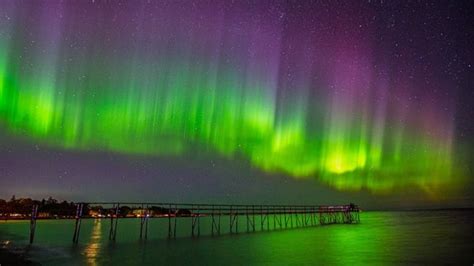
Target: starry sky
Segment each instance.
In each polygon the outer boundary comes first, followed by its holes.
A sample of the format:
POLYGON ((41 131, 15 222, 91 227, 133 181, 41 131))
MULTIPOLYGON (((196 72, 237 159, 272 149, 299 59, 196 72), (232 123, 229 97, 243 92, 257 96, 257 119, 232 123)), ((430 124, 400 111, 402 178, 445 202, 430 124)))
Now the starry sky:
POLYGON ((136 200, 247 203, 345 203, 353 201, 372 208, 473 206, 472 154, 473 148, 473 69, 472 42, 473 8, 468 1, 403 2, 388 1, 7 1, 0 1, 0 199, 12 196, 53 197, 76 200, 136 200))

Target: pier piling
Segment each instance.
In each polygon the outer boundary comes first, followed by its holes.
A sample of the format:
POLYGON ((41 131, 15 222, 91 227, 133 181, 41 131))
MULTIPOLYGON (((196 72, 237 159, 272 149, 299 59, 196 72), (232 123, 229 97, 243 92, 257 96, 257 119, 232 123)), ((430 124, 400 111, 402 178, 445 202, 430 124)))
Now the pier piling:
POLYGON ((78 243, 80 231, 81 225, 81 219, 84 205, 81 203, 80 202, 77 206, 75 218, 75 225, 73 239, 73 243, 78 243))
POLYGON ((36 229, 36 224, 38 212, 38 205, 33 205, 32 208, 32 210, 30 222, 30 234, 29 243, 31 244, 33 243, 36 229))
POLYGON ((113 205, 115 212, 110 214, 111 224, 109 234, 109 240, 116 241, 116 237, 117 229, 119 214, 119 209, 120 203, 119 205, 118 203, 113 205))

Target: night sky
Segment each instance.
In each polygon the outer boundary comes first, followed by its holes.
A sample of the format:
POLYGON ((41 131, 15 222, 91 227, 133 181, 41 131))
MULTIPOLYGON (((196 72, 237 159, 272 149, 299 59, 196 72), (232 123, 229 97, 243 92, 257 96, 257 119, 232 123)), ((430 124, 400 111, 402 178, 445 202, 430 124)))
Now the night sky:
POLYGON ((402 2, 384 1, 33 1, 0 1, 0 198, 28 196, 38 198, 50 196, 71 200, 111 200, 250 203, 358 203, 367 208, 395 208, 473 206, 474 183, 472 178, 474 122, 473 55, 473 8, 468 1, 402 2))

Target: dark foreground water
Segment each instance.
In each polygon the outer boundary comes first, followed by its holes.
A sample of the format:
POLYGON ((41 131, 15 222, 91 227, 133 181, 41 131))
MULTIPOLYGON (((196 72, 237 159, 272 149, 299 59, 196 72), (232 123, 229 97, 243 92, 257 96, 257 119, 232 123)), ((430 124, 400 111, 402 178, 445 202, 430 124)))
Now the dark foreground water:
MULTIPOLYGON (((474 211, 414 211, 410 212, 365 212, 361 214, 361 225, 334 225, 250 233, 240 233, 236 235, 206 236, 198 238, 190 238, 190 221, 178 220, 178 239, 167 240, 167 219, 150 221, 149 238, 146 242, 138 240, 139 226, 139 219, 124 219, 119 221, 116 243, 109 243, 108 236, 110 220, 84 220, 81 232, 80 243, 76 246, 72 244, 73 222, 61 220, 53 221, 38 221, 35 243, 32 247, 27 246, 28 221, 16 221, 0 222, 0 239, 3 247, 18 252, 25 252, 27 258, 45 265, 168 265, 172 264, 191 265, 347 265, 360 264, 364 265, 441 264, 474 265, 474 238, 473 233, 474 211)), ((210 223, 201 220, 202 233, 210 233, 210 223)), ((239 231, 246 231, 245 217, 241 217, 239 223, 239 231)), ((221 219, 222 230, 228 229, 229 219, 221 219)), ((269 220, 272 228, 274 220, 269 220)), ((258 230, 261 224, 257 220, 258 230)))

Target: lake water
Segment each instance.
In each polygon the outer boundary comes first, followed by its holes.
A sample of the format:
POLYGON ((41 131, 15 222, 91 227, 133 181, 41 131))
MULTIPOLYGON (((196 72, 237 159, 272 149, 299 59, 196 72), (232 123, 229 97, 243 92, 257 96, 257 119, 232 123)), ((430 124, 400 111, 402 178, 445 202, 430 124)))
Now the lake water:
MULTIPOLYGON (((83 220, 80 236, 79 245, 72 245, 73 221, 58 220, 38 221, 35 242, 30 248, 27 244, 29 221, 0 221, 0 240, 5 248, 26 253, 27 257, 36 262, 46 265, 167 265, 171 264, 188 265, 357 265, 442 264, 474 265, 473 211, 410 211, 408 212, 361 212, 361 223, 352 225, 332 225, 283 230, 274 230, 251 233, 243 233, 246 229, 245 217, 240 217, 239 226, 240 233, 231 235, 190 237, 191 221, 187 219, 179 219, 177 228, 178 238, 170 240, 166 239, 168 226, 166 219, 150 219, 148 241, 139 241, 139 219, 119 219, 116 243, 108 241, 109 220, 83 220)), ((210 222, 201 219, 201 234, 210 234, 210 222)), ((223 234, 230 225, 228 218, 222 218, 221 223, 223 234)), ((260 231, 260 223, 256 220, 257 228, 260 231)), ((270 218, 270 228, 274 221, 270 218)))

